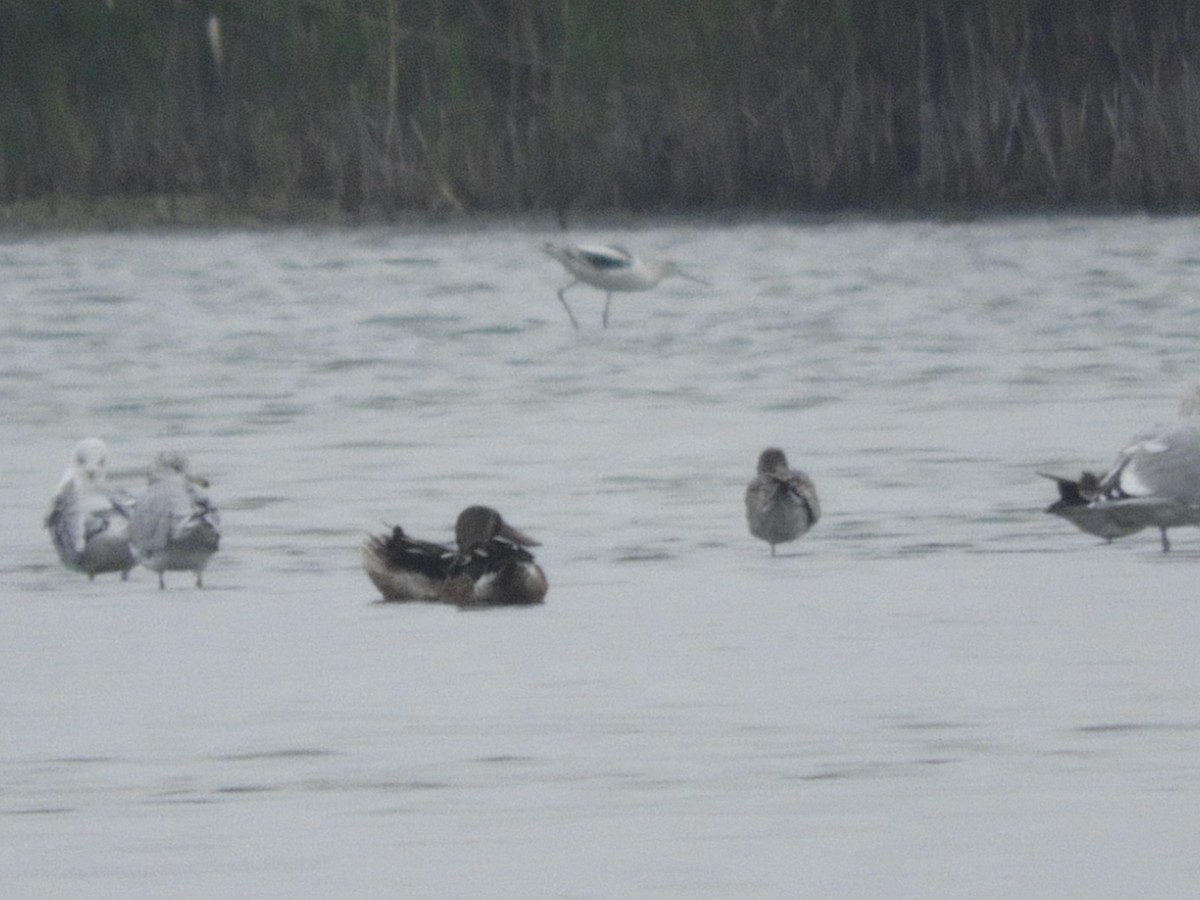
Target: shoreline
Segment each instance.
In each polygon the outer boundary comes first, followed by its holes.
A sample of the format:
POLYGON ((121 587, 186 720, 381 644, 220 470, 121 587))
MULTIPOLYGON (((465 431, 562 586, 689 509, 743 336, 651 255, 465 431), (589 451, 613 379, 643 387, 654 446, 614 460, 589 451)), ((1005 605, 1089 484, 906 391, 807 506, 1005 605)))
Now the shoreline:
POLYGON ((649 221, 690 221, 732 225, 745 221, 773 220, 806 223, 853 220, 964 222, 1026 216, 1054 218, 1138 215, 1155 218, 1185 217, 1200 214, 1200 207, 1182 204, 1170 209, 1118 204, 1008 204, 901 208, 886 205, 830 210, 763 208, 750 205, 717 209, 702 207, 654 211, 614 209, 581 210, 565 213, 548 210, 482 210, 413 209, 349 213, 334 201, 309 198, 249 198, 234 200, 212 195, 146 195, 133 197, 115 195, 92 198, 54 197, 0 205, 0 237, 54 233, 94 233, 110 231, 180 230, 252 230, 298 228, 484 227, 497 222, 545 223, 544 230, 564 232, 610 228, 636 228, 649 221))

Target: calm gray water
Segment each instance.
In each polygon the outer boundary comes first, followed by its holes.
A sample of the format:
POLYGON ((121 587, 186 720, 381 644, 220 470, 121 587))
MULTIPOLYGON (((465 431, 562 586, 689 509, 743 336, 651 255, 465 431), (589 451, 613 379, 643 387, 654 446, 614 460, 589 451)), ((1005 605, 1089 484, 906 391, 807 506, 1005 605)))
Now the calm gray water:
POLYGON ((0 881, 5 897, 954 898, 1192 896, 1200 879, 1194 844, 1200 822, 1200 532, 1180 531, 1168 556, 1146 532, 1107 546, 1040 512, 1055 490, 1036 474, 1102 466, 1141 427, 1175 418, 1178 398, 1200 378, 1200 222, 1190 218, 1009 219, 971 223, 658 224, 568 235, 575 240, 615 239, 648 256, 670 255, 712 286, 677 280, 614 301, 612 328, 599 329, 603 296, 582 286, 567 294, 584 328, 573 333, 553 291, 568 280, 539 246, 557 235, 530 227, 42 237, 2 242, 0 526, 0 881), (111 444, 114 481, 135 488, 159 448, 186 450, 224 514, 225 540, 199 592, 179 573, 161 593, 151 572, 89 581, 60 567, 41 522, 74 443, 92 434, 111 444), (446 541, 458 510, 486 502, 538 538, 551 589, 544 608, 476 612, 378 603, 358 563, 362 537, 388 523, 446 541), (825 518, 776 559, 745 531, 740 498, 761 448, 777 443, 816 480, 825 518))

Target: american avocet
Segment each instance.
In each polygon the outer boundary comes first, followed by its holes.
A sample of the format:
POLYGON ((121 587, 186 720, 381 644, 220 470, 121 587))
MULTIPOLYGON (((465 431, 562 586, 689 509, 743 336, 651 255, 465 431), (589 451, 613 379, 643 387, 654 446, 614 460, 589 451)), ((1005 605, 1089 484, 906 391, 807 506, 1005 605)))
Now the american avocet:
POLYGON ((136 563, 129 545, 129 502, 106 484, 108 450, 104 442, 97 438, 88 438, 79 443, 61 480, 45 523, 61 561, 70 569, 85 573, 91 578, 104 572, 120 572, 124 580, 136 563))
POLYGON ((457 549, 408 537, 399 526, 387 534, 369 537, 363 547, 364 570, 386 601, 405 601, 418 600, 451 603, 464 607, 508 605, 529 605, 542 602, 548 589, 547 577, 526 548, 538 545, 536 541, 506 523, 496 510, 484 506, 471 506, 459 514, 455 529, 457 549))
POLYGON ((165 587, 164 571, 191 571, 196 574, 196 587, 202 587, 202 572, 219 547, 220 519, 217 509, 210 503, 206 491, 208 482, 191 474, 187 457, 178 451, 169 450, 159 453, 151 466, 148 488, 136 499, 131 520, 131 542, 134 552, 142 564, 158 574, 160 589, 165 587))
POLYGON ((820 507, 814 484, 805 473, 789 469, 785 453, 777 448, 769 448, 762 451, 758 459, 757 474, 748 486, 745 495, 746 516, 751 534, 769 543, 774 557, 776 544, 792 541, 804 535, 820 518, 820 507))
POLYGON ((636 292, 653 288, 665 277, 675 275, 700 284, 708 283, 685 272, 673 260, 643 261, 620 246, 612 245, 560 245, 545 243, 543 250, 560 262, 574 278, 572 282, 558 290, 557 294, 573 325, 577 330, 579 325, 564 296, 566 290, 581 282, 606 291, 606 301, 602 317, 602 326, 607 327, 612 294, 616 292, 636 292))
POLYGON ((1071 522, 1082 531, 1110 540, 1151 527, 1159 528, 1163 552, 1170 551, 1167 529, 1187 525, 1200 525, 1200 424, 1188 423, 1153 429, 1136 436, 1119 454, 1107 474, 1100 476, 1087 472, 1078 480, 1050 476, 1058 485, 1060 499, 1045 510, 1071 522))

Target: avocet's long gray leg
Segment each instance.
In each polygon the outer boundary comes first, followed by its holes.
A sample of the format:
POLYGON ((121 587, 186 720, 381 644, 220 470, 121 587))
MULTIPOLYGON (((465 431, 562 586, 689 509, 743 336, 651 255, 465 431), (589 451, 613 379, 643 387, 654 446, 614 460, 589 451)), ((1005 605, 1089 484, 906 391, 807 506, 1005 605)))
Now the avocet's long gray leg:
POLYGON ((611 302, 612 294, 610 292, 606 294, 606 302, 602 317, 602 324, 607 329, 609 316, 609 309, 611 302))
POLYGON ((564 308, 567 312, 572 324, 576 330, 580 329, 578 323, 571 309, 567 303, 564 296, 565 291, 578 283, 578 279, 558 290, 557 295, 564 308))
POLYGON ((1169 552, 1170 546, 1166 528, 1160 528, 1162 548, 1163 552, 1169 552))

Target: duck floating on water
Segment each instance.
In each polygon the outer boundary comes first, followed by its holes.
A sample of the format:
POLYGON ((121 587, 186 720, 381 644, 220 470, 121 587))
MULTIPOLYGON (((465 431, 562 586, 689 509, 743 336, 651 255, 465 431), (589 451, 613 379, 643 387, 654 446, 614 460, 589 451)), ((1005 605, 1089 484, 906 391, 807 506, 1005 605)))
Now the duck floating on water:
POLYGON ((1059 499, 1044 511, 1064 518, 1081 530, 1109 541, 1152 527, 1159 528, 1163 552, 1170 551, 1167 529, 1187 525, 1200 526, 1200 423, 1187 423, 1152 429, 1137 436, 1119 454, 1106 475, 1084 472, 1078 480, 1048 475, 1058 485, 1059 499))
POLYGON ((60 559, 67 568, 88 574, 89 580, 102 573, 120 572, 123 581, 137 562, 130 548, 130 501, 106 484, 108 448, 100 438, 87 438, 80 442, 73 452, 70 463, 63 475, 45 522, 60 559))
POLYGON ((450 603, 463 607, 537 604, 542 602, 548 590, 546 576, 526 547, 539 546, 538 542, 506 523, 496 510, 485 506, 471 506, 461 511, 455 525, 456 549, 410 537, 397 525, 390 533, 368 537, 363 547, 364 571, 386 601, 425 601, 450 603))
POLYGON ((803 471, 790 470, 785 454, 781 449, 772 447, 762 451, 757 462, 757 474, 748 485, 745 495, 746 517, 751 534, 769 543, 773 557, 777 544, 793 541, 807 533, 820 519, 820 507, 814 483, 803 471))

